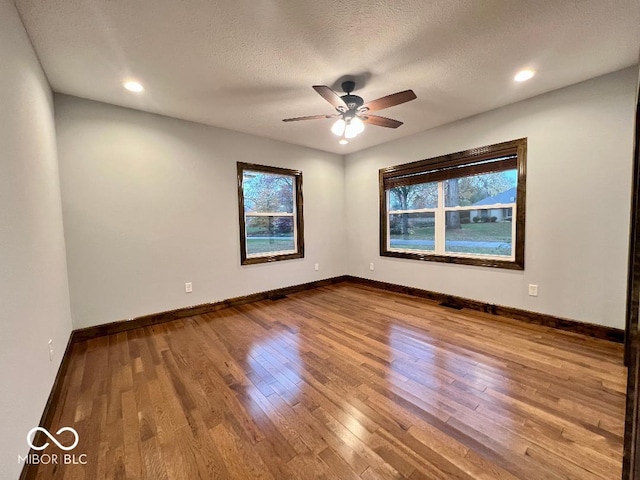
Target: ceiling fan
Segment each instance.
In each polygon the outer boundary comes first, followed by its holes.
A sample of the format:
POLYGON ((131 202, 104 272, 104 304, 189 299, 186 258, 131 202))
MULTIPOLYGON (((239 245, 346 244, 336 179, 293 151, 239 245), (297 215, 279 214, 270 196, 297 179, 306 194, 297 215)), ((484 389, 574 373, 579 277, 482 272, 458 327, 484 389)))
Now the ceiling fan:
POLYGON ((338 118, 331 129, 333 133, 341 137, 340 144, 348 143, 347 139, 355 137, 364 130, 364 123, 390 128, 397 128, 404 123, 396 120, 376 115, 372 115, 368 112, 377 111, 408 102, 417 98, 413 90, 407 90, 382 97, 366 103, 361 97, 351 93, 355 88, 355 81, 344 81, 341 86, 346 95, 340 96, 328 86, 317 85, 312 88, 333 106, 338 112, 334 114, 318 115, 283 119, 284 122, 319 119, 325 119, 338 118))

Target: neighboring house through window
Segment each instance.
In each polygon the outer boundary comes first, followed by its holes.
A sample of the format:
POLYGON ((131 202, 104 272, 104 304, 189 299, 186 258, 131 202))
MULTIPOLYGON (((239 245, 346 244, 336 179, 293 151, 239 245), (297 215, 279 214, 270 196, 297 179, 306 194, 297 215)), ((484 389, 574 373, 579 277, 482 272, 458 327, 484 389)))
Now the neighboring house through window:
POLYGON ((526 178, 526 139, 512 141, 388 168, 380 169, 380 254, 384 256, 515 269, 524 269, 525 182, 526 178))
POLYGON ((238 162, 237 166, 240 228, 241 260, 242 265, 291 259, 304 257, 304 245, 302 199, 302 171, 243 163, 238 162))

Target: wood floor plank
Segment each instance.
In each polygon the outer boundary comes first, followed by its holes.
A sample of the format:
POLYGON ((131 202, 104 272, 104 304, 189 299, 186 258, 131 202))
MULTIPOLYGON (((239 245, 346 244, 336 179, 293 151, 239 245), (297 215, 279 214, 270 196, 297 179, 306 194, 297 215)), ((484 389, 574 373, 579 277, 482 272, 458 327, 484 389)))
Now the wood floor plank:
POLYGON ((624 418, 625 373, 621 345, 472 311, 446 309, 435 302, 346 282, 286 296, 89 340, 74 344, 60 402, 54 413, 54 430, 63 426, 76 427, 81 438, 76 451, 87 454, 87 465, 40 465, 37 479, 212 479, 453 480, 608 480, 620 477, 624 418))

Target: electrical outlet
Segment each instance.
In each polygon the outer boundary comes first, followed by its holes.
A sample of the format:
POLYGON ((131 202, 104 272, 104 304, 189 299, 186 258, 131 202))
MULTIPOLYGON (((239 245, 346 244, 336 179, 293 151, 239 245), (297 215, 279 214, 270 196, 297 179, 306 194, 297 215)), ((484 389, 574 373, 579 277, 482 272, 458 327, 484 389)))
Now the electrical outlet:
POLYGON ((49 351, 49 359, 51 363, 53 360, 54 352, 53 345, 53 341, 51 338, 48 343, 49 351))
POLYGON ((185 293, 192 293, 193 289, 192 282, 186 282, 185 285, 185 293))
POLYGON ((370 271, 374 271, 374 264, 372 261, 369 265, 369 267, 370 271))
POLYGON ((533 284, 529 284, 529 296, 537 297, 538 295, 538 285, 533 284))
POLYGON ((319 263, 315 263, 314 268, 315 271, 319 271, 319 263))

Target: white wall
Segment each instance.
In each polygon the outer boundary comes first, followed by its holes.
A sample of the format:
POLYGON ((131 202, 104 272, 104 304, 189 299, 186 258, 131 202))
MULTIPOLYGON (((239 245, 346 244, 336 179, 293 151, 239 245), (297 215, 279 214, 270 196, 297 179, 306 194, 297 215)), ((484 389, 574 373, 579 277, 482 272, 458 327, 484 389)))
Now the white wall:
POLYGON ((65 230, 67 244, 72 313, 75 329, 201 303, 214 301, 345 274, 346 270, 344 239, 344 178, 343 157, 253 136, 67 96, 55 95, 55 105, 65 230), (305 258, 251 266, 240 266, 236 168, 237 161, 299 169, 303 171, 305 258), (184 294, 184 284, 188 281, 193 283, 193 294, 184 294), (314 271, 314 263, 320 263, 319 273, 314 271))
POLYGON ((637 68, 634 67, 347 156, 345 163, 348 261, 348 274, 455 295, 490 303, 514 307, 624 329, 624 322, 635 94, 637 68), (516 271, 379 257, 378 172, 381 168, 514 139, 528 136, 525 271, 516 271), (530 283, 539 284, 539 298, 528 297, 527 288, 530 283), (369 271, 369 262, 375 262, 375 271, 369 271))
POLYGON ((71 326, 60 195, 51 92, 13 4, 10 0, 0 0, 0 149, 0 386, 0 479, 17 478, 21 469, 17 456, 27 454, 26 435, 31 428, 38 425, 71 330, 71 326), (48 355, 48 339, 54 340, 54 360, 50 363, 48 355))

